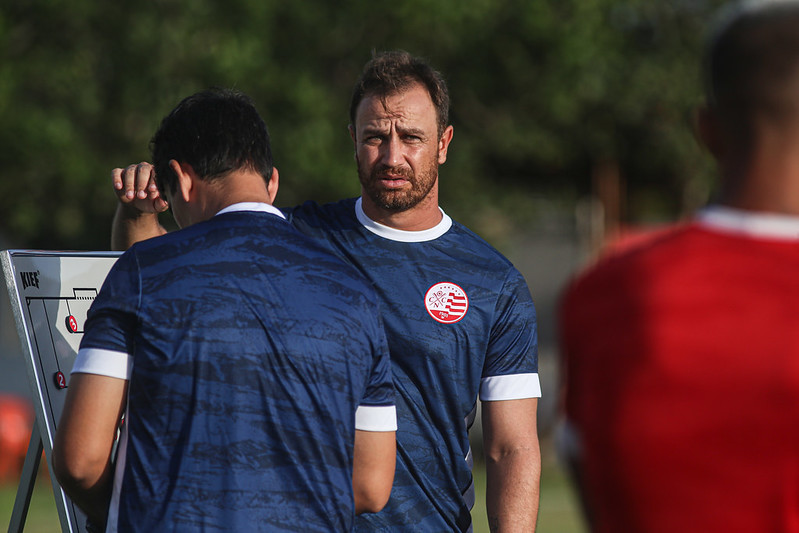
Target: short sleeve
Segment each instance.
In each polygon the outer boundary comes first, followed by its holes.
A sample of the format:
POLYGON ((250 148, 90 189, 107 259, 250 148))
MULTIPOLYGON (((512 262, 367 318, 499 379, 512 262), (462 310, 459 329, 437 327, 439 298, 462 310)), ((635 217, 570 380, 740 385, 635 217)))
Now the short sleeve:
POLYGON ((394 390, 388 346, 381 317, 375 306, 372 334, 374 341, 372 363, 364 395, 356 413, 356 429, 371 431, 393 431, 397 430, 394 390))
POLYGON ((137 312, 140 302, 140 276, 134 251, 131 249, 120 257, 110 271, 89 310, 80 346, 80 350, 93 349, 119 353, 132 354, 137 323, 137 312))
POLYGON ((480 398, 485 401, 518 399, 541 397, 541 392, 538 371, 538 351, 536 313, 533 301, 524 279, 516 269, 512 267, 498 296, 480 388, 480 398))

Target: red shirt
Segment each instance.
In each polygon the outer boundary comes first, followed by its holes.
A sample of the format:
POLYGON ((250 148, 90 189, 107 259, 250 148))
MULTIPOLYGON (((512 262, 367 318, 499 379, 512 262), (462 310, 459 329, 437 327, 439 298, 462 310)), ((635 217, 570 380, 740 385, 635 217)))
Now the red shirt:
POLYGON ((561 311, 561 347, 564 355, 566 416, 580 436, 583 453, 585 489, 597 532, 799 532, 799 220, 782 217, 771 218, 716 208, 697 221, 605 259, 579 276, 565 293, 561 311))

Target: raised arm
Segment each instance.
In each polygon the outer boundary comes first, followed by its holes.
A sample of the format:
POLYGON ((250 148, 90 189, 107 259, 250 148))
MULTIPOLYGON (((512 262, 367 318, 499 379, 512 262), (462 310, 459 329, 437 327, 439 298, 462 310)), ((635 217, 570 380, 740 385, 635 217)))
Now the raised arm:
POLYGON ((537 428, 537 398, 514 400, 482 401, 482 412, 483 436, 487 472, 486 503, 489 525, 491 532, 531 532, 535 530, 538 515, 541 460, 537 428))
POLYGON ((95 524, 104 524, 107 516, 114 474, 111 459, 111 454, 125 403, 127 380, 91 374, 77 373, 72 374, 63 412, 54 439, 52 463, 54 473, 61 486, 74 503, 85 512, 88 518, 95 524))
POLYGON ((396 457, 396 431, 371 431, 355 430, 354 450, 353 484, 356 515, 366 512, 374 513, 381 510, 388 502, 394 477, 396 457))
POLYGON ((160 195, 155 184, 153 168, 149 163, 143 162, 136 165, 131 165, 125 168, 116 168, 112 170, 112 184, 119 201, 112 225, 111 249, 123 251, 136 242, 164 234, 166 230, 159 224, 158 213, 168 210, 168 204, 160 195))

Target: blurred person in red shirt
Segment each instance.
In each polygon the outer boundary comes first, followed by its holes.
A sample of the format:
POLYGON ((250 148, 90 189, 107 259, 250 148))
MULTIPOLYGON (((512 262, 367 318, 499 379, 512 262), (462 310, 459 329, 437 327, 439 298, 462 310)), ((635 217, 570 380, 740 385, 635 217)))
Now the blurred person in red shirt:
POLYGON ((34 417, 32 407, 27 399, 14 394, 2 393, 0 397, 0 483, 13 482, 18 482, 31 437, 32 433, 34 417))
POLYGON ((721 187, 718 203, 702 210, 689 222, 602 259, 579 275, 564 292, 560 312, 560 338, 563 360, 565 419, 559 445, 578 484, 592 532, 659 532, 799 532, 799 0, 759 0, 728 6, 712 29, 705 56, 706 106, 697 113, 698 133, 718 163, 721 187))

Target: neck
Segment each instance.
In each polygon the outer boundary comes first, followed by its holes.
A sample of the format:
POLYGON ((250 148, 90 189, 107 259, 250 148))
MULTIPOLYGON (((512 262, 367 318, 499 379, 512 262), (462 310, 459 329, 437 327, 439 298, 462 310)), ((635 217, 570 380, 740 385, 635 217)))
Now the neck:
POLYGON ((207 220, 226 207, 237 203, 248 202, 254 202, 272 204, 272 198, 269 194, 266 184, 260 174, 246 170, 239 170, 231 173, 217 181, 202 182, 201 191, 197 198, 197 209, 203 219, 207 220))
POLYGON ((769 132, 761 132, 747 150, 738 151, 738 155, 721 162, 722 186, 721 204, 744 210, 792 215, 799 215, 799 154, 796 137, 777 130, 769 132))
POLYGON ((443 216, 438 204, 437 190, 435 186, 433 190, 417 205, 405 210, 400 211, 386 209, 381 207, 370 199, 362 189, 362 207, 365 215, 375 222, 394 229, 405 231, 423 231, 434 227, 441 222, 443 216))

